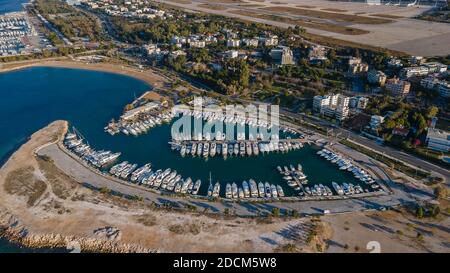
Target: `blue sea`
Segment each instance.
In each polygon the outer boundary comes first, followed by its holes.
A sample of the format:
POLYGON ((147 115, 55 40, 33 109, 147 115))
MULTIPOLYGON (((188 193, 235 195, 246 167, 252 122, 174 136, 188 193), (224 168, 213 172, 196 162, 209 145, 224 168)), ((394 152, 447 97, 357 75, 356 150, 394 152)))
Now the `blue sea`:
POLYGON ((29 2, 28 0, 0 0, 0 15, 5 13, 21 11, 23 9, 22 4, 29 2))

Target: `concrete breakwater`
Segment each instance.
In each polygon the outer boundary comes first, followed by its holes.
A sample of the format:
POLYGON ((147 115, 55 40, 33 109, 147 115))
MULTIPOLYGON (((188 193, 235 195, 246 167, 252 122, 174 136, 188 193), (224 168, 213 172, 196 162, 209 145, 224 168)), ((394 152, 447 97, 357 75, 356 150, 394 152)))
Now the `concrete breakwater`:
POLYGON ((2 237, 13 243, 29 248, 50 248, 61 249, 62 252, 71 252, 75 253, 82 252, 105 253, 153 253, 158 251, 156 250, 148 249, 138 245, 121 243, 115 240, 117 237, 108 239, 92 237, 66 236, 59 234, 39 234, 30 232, 16 217, 8 213, 3 213, 0 217, 0 237, 2 237))

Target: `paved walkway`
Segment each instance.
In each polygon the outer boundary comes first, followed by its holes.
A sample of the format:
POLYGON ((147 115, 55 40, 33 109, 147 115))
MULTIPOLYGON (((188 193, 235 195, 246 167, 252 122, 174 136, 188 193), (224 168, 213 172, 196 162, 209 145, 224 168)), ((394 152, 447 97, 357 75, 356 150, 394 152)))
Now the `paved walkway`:
MULTIPOLYGON (((255 202, 209 201, 202 198, 197 199, 192 197, 186 198, 170 195, 166 195, 150 190, 146 188, 122 181, 106 175, 87 167, 73 156, 60 148, 57 144, 51 144, 41 148, 37 153, 41 155, 49 156, 55 162, 56 166, 80 183, 84 183, 96 188, 107 188, 126 195, 142 197, 146 202, 150 202, 160 205, 169 204, 175 208, 184 208, 188 205, 192 205, 197 207, 197 211, 202 211, 206 208, 209 212, 218 213, 223 212, 225 208, 240 216, 255 216, 261 213, 270 212, 276 207, 283 213, 287 210, 296 210, 301 214, 316 214, 328 210, 332 213, 339 213, 372 209, 377 209, 387 206, 393 206, 414 201, 418 199, 428 199, 432 197, 431 193, 414 189, 402 188, 393 183, 388 184, 394 194, 386 194, 379 196, 359 198, 351 198, 339 200, 268 202, 255 202)), ((380 178, 389 180, 385 172, 369 158, 354 151, 347 148, 346 146, 341 145, 334 147, 344 152, 352 152, 354 159, 367 164, 380 178)))

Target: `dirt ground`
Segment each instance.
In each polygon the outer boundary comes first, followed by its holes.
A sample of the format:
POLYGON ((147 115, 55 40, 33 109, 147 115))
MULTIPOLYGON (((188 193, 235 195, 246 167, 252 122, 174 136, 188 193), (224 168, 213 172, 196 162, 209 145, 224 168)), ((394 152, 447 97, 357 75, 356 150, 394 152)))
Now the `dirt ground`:
POLYGON ((118 228, 122 233, 120 243, 137 244, 147 248, 165 252, 306 252, 327 251, 332 252, 355 251, 366 251, 367 240, 375 240, 381 243, 382 251, 393 252, 421 252, 426 251, 449 252, 449 240, 448 217, 424 223, 398 212, 357 213, 325 216, 320 220, 309 218, 298 218, 284 219, 272 217, 268 219, 240 218, 185 212, 179 212, 153 207, 140 201, 134 201, 112 196, 107 193, 95 192, 83 187, 79 183, 57 169, 50 159, 34 156, 34 152, 41 147, 58 140, 66 129, 67 122, 57 121, 34 134, 29 141, 16 151, 0 170, 0 215, 10 214, 15 216, 31 234, 59 234, 66 236, 93 237, 93 230, 109 226, 118 228), (21 192, 13 191, 6 185, 11 179, 15 179, 24 185, 21 192), (44 190, 34 190, 35 181, 42 181, 45 185, 44 190), (418 231, 424 235, 423 242, 412 239, 418 231), (18 171, 22 172, 20 176, 16 176, 18 171), (32 196, 33 202, 28 202, 32 196))

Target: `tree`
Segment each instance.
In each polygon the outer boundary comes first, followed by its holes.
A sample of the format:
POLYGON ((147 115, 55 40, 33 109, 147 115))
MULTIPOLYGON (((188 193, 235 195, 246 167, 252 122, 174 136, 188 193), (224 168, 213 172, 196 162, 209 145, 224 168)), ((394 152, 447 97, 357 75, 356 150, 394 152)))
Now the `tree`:
POLYGON ((424 217, 424 210, 422 206, 419 206, 416 211, 416 217, 419 218, 419 219, 424 217))
POLYGON ((426 114, 428 118, 432 118, 436 116, 439 110, 436 106, 431 106, 427 109, 427 113, 426 114))
POLYGON ((447 197, 448 193, 447 189, 446 187, 442 185, 438 185, 434 190, 434 194, 437 199, 443 199, 447 197))
POLYGON ((280 209, 276 207, 275 206, 272 210, 272 215, 275 217, 279 217, 280 215, 280 209))

